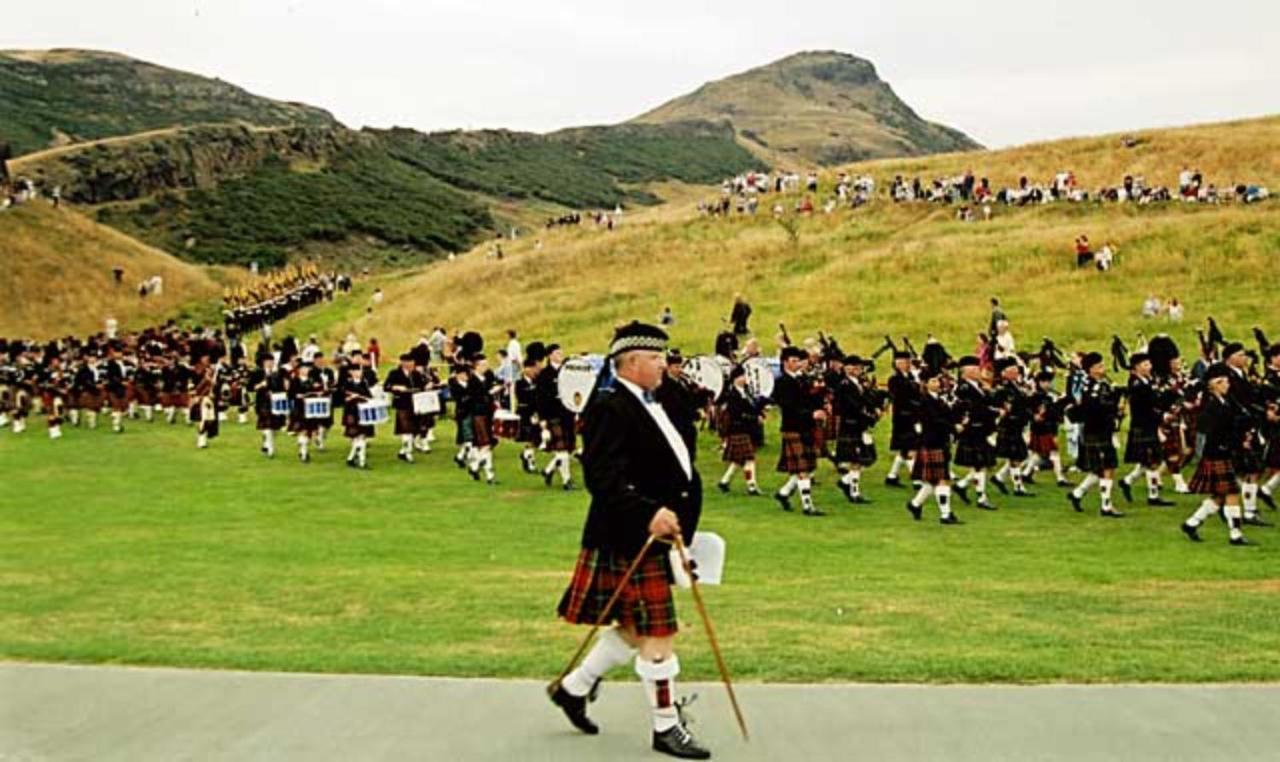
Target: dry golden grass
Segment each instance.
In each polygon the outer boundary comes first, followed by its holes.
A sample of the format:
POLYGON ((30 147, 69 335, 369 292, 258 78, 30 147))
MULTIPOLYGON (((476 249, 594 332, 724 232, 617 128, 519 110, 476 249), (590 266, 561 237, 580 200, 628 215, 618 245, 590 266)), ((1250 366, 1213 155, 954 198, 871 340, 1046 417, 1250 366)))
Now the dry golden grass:
POLYGON ((108 316, 117 318, 122 328, 137 327, 163 321, 198 302, 206 302, 220 296, 224 282, 240 277, 236 273, 192 266, 67 209, 53 209, 46 201, 37 201, 0 213, 0 273, 0 334, 44 339, 71 333, 83 334, 101 331, 108 316), (156 274, 164 279, 163 295, 138 298, 137 283, 156 274), (111 271, 116 265, 125 269, 123 284, 116 286, 111 271))
MULTIPOLYGON (((951 218, 952 209, 930 205, 897 206, 881 201, 867 208, 799 220, 797 245, 766 213, 750 220, 698 218, 686 189, 681 202, 626 216, 620 228, 610 234, 588 224, 577 230, 542 231, 507 247, 504 261, 485 259, 483 246, 453 262, 440 263, 386 286, 386 301, 378 311, 332 327, 330 334, 376 335, 388 347, 404 346, 433 324, 473 328, 496 340, 510 326, 529 338, 552 337, 578 349, 600 349, 615 323, 634 317, 654 320, 664 305, 671 305, 678 319, 672 335, 685 352, 707 352, 736 291, 744 293, 756 308, 753 327, 770 338, 782 319, 797 339, 825 330, 841 338, 846 349, 869 352, 887 332, 920 340, 931 330, 955 349, 968 350, 975 332, 987 324, 989 295, 1001 296, 1024 348, 1049 335, 1065 347, 1099 347, 1116 331, 1130 339, 1137 330, 1170 330, 1186 349, 1193 348, 1192 326, 1212 313, 1228 331, 1244 339, 1250 325, 1275 321, 1273 282, 1280 245, 1280 219, 1273 204, 1206 207, 1176 203, 1156 207, 1061 205, 1029 209, 998 209, 992 223, 959 224, 951 218), (1110 238, 1119 249, 1115 271, 1106 275, 1074 268, 1073 239, 1086 232, 1097 245, 1110 238), (1138 308, 1148 293, 1181 298, 1188 312, 1181 327, 1142 320, 1138 308)), ((990 172, 994 182, 1026 171, 1038 177, 1071 166, 1087 185, 1137 171, 1153 182, 1174 183, 1183 158, 1212 177, 1249 177, 1280 186, 1280 119, 1269 119, 1140 134, 1147 142, 1135 150, 1121 148, 1116 138, 1090 138, 1017 149, 853 166, 882 180, 895 170, 933 176, 969 166, 990 172)))

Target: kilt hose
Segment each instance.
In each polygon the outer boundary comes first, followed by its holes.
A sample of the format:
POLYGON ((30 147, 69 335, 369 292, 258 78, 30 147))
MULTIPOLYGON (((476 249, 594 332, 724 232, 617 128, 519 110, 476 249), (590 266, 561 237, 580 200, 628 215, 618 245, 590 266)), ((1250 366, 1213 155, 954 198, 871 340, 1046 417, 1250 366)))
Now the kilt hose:
POLYGON ((1138 464, 1150 467, 1156 467, 1164 458, 1164 452, 1156 430, 1144 430, 1130 429, 1126 443, 1124 462, 1128 464, 1138 464))
POLYGON ((997 434, 997 440, 995 448, 995 457, 1006 459, 1016 463, 1024 461, 1029 457, 1030 451, 1021 429, 1000 429, 997 434))
POLYGON ((934 449, 926 449, 922 448, 917 451, 915 460, 911 475, 913 480, 923 482, 934 486, 950 479, 950 454, 948 448, 934 449))
POLYGON ((975 437, 966 437, 959 441, 956 447, 954 461, 955 465, 975 469, 987 469, 993 467, 997 462, 995 449, 985 437, 975 437))
POLYGON ((1114 445, 1110 439, 1094 439, 1086 436, 1081 442, 1076 464, 1079 469, 1086 472, 1100 475, 1103 471, 1116 469, 1119 465, 1118 458, 1114 445))
MULTIPOLYGON (((664 637, 674 635, 678 630, 674 600, 670 589, 673 580, 668 553, 651 551, 638 565, 604 621, 615 622, 643 637, 664 637)), ((617 588, 630 564, 630 559, 625 559, 607 551, 583 548, 580 552, 569 587, 565 591, 558 605, 558 615, 569 623, 594 625, 617 588)))
POLYGON ((1058 447, 1057 437, 1056 433, 1037 433, 1032 435, 1029 450, 1046 459, 1051 455, 1057 451, 1058 447))
POLYGON ((745 433, 728 434, 725 444, 722 457, 722 462, 731 463, 741 466, 750 461, 754 460, 756 448, 749 434, 745 433))
POLYGON ((796 432, 781 432, 781 449, 776 472, 790 474, 812 473, 817 468, 817 452, 812 441, 806 441, 802 433, 796 432))
POLYGON ((1229 495, 1240 493, 1240 485, 1231 461, 1227 459, 1202 459, 1188 485, 1189 489, 1192 493, 1210 495, 1220 500, 1229 495))

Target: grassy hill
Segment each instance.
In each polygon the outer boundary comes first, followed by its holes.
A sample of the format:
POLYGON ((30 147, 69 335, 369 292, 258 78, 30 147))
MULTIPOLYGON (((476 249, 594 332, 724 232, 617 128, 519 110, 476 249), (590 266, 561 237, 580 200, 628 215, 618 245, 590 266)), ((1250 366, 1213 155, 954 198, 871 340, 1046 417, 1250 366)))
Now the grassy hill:
POLYGON ((730 121, 745 145, 772 162, 794 166, 825 165, 890 156, 916 155, 975 149, 981 146, 960 131, 922 119, 880 79, 872 62, 839 52, 805 52, 710 83, 637 117, 634 122, 653 123, 694 119, 730 121))
MULTIPOLYGON (((654 319, 665 304, 675 311, 674 338, 687 352, 707 352, 736 291, 744 293, 756 308, 753 327, 768 338, 784 320, 796 339, 824 330, 851 350, 872 351, 886 333, 911 335, 918 344, 932 330, 955 351, 969 351, 975 332, 986 325, 989 295, 1001 296, 1024 348, 1052 335, 1063 347, 1102 347, 1112 334, 1163 329, 1139 317, 1140 303, 1149 293, 1180 298, 1187 307, 1187 324, 1173 329, 1185 348, 1193 349, 1191 325, 1211 313, 1233 334, 1244 338, 1253 323, 1274 324, 1276 317, 1271 291, 1257 286, 1272 279, 1280 240, 1280 218, 1273 205, 1208 207, 1178 203, 1148 207, 1061 204, 1034 208, 998 208, 992 223, 956 223, 951 208, 925 204, 895 205, 881 199, 866 208, 795 220, 794 235, 765 213, 753 218, 701 218, 690 205, 665 207, 628 218, 613 234, 591 229, 555 231, 513 245, 502 263, 475 254, 431 267, 386 288, 386 302, 378 312, 332 325, 334 337, 353 329, 394 348, 410 341, 423 326, 439 323, 477 329, 493 337, 508 327, 564 341, 576 349, 602 348, 614 323, 635 317, 654 319), (1107 275, 1075 269, 1072 241, 1081 233, 1118 246, 1117 268, 1107 275)), ((1118 135, 1034 147, 847 168, 876 175, 907 168, 930 177, 964 165, 997 179, 1074 167, 1086 187, 1118 180, 1125 171, 1144 171, 1149 181, 1174 183, 1182 160, 1201 167, 1209 178, 1249 178, 1280 185, 1280 120, 1270 119, 1147 133, 1139 149, 1122 149, 1118 135)))
POLYGON ((338 126, 337 121, 326 111, 314 107, 264 98, 222 81, 162 67, 114 53, 69 49, 40 51, 0 50, 0 103, 6 104, 0 115, 0 134, 18 155, 58 145, 182 125, 206 123, 244 123, 267 126, 280 125, 338 126))
POLYGON ((64 208, 57 210, 40 201, 0 212, 0 239, 3 243, 4 277, 0 279, 0 335, 48 338, 74 333, 82 335, 101 331, 108 316, 117 318, 122 329, 155 324, 171 317, 206 320, 216 312, 210 306, 221 294, 224 282, 240 277, 232 273, 193 266, 64 208), (163 294, 142 299, 137 294, 137 283, 156 274, 164 278, 163 294), (118 266, 124 268, 123 284, 116 286, 111 269, 118 266))

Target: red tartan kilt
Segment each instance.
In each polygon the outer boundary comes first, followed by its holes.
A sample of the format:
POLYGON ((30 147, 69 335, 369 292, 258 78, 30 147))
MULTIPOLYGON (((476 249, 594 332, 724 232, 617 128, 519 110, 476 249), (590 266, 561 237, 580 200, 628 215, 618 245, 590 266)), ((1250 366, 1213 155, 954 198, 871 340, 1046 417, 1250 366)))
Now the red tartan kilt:
POLYGON ((749 434, 745 433, 729 434, 726 441, 722 458, 723 462, 736 464, 740 466, 755 459, 755 447, 749 434))
POLYGON ((418 430, 418 423, 416 417, 411 409, 395 409, 395 414, 394 435, 410 435, 415 434, 418 430))
POLYGON ((812 434, 813 446, 814 450, 819 453, 823 452, 825 448, 827 440, 827 433, 823 424, 815 423, 812 434))
POLYGON ((498 442, 493 432, 491 419, 487 416, 473 416, 472 421, 472 426, 473 436, 472 440, 473 446, 477 448, 492 447, 496 446, 498 442))
POLYGON ((1058 443, 1056 434, 1052 433, 1037 433, 1032 435, 1029 445, 1030 450, 1040 456, 1046 458, 1057 451, 1058 443))
POLYGON ((547 449, 552 452, 563 451, 570 451, 574 450, 575 438, 574 432, 566 430, 561 421, 557 420, 548 421, 547 428, 549 435, 549 440, 547 445, 547 449))
POLYGON ((160 392, 160 399, 161 403, 164 407, 185 408, 190 407, 190 401, 188 395, 184 393, 172 392, 160 392))
POLYGON ((121 394, 113 393, 108 393, 107 397, 110 407, 113 412, 126 412, 128 404, 128 395, 127 391, 121 394))
POLYGON ((1191 493, 1210 495, 1221 498, 1231 494, 1240 494, 1240 486, 1230 459, 1202 459, 1199 464, 1195 473, 1188 485, 1191 493))
POLYGON ((1181 439, 1177 430, 1171 432, 1166 431, 1166 437, 1161 443, 1161 451, 1164 461, 1171 463, 1181 463, 1186 454, 1183 447, 1181 439))
POLYGON ((950 453, 945 449, 926 449, 922 448, 917 451, 912 472, 912 479, 932 485, 936 485, 950 479, 950 453))
POLYGON ((134 399, 139 405, 144 407, 153 406, 156 401, 156 393, 153 388, 145 386, 134 386, 134 399))
POLYGON ((715 418, 715 431, 722 437, 728 437, 730 428, 731 420, 727 406, 717 407, 715 418))
POLYGON ((80 392, 76 399, 76 405, 78 408, 97 412, 102 406, 103 398, 98 392, 80 392))
POLYGON ((799 432, 781 432, 781 450, 776 470, 780 473, 794 474, 805 473, 812 473, 817 467, 817 452, 813 443, 805 442, 799 432))
POLYGON ((828 412, 828 414, 824 422, 823 430, 824 438, 823 442, 837 441, 841 420, 840 416, 828 412))
MULTIPOLYGON (((671 591, 672 576, 666 552, 651 552, 638 565, 604 621, 617 623, 643 637, 664 637, 674 635, 678 630, 674 601, 671 591)), ((571 581, 558 606, 558 615, 569 623, 594 625, 624 576, 631 561, 599 550, 581 549, 571 581)))

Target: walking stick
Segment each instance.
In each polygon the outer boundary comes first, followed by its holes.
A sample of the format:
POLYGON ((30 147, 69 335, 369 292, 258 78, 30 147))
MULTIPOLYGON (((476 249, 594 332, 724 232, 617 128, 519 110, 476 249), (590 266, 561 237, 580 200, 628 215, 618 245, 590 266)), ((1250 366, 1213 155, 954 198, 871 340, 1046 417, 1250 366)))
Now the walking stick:
POLYGON ((734 692, 726 664, 720 651, 711 620, 704 605, 693 569, 688 560, 684 543, 681 535, 677 533, 674 541, 683 566, 690 581, 690 587, 698 610, 704 625, 715 660, 726 689, 739 727, 744 739, 749 741, 749 735, 744 718, 734 692))
POLYGON ((560 685, 562 681, 576 666, 611 611, 617 600, 641 561, 656 540, 657 535, 650 535, 645 544, 627 569, 614 592, 600 613, 594 625, 585 638, 577 651, 559 675, 547 687, 548 694, 553 694, 560 685))

